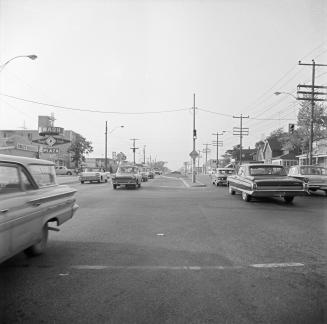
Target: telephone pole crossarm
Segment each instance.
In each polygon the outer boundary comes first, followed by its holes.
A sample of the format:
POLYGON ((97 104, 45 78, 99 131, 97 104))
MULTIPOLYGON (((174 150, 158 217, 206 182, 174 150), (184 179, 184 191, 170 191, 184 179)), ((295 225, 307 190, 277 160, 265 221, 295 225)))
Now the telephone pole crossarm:
POLYGON ((233 118, 241 119, 240 120, 240 127, 234 127, 233 131, 233 135, 240 136, 240 166, 242 163, 242 140, 243 136, 248 136, 249 134, 249 128, 244 128, 243 125, 243 119, 246 119, 250 117, 248 116, 243 116, 242 114, 239 116, 233 116, 233 118))

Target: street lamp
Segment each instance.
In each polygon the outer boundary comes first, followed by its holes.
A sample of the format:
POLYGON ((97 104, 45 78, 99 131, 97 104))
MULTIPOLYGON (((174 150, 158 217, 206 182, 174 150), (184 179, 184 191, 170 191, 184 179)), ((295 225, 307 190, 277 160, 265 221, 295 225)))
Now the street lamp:
POLYGON ((296 98, 292 93, 286 92, 282 92, 278 91, 273 93, 278 96, 279 95, 284 94, 292 96, 293 98, 297 100, 299 98, 296 98))
MULTIPOLYGON (((107 152, 108 152, 107 145, 108 140, 107 139, 108 130, 107 125, 107 121, 106 121, 105 138, 105 170, 107 173, 107 161, 108 163, 107 152)), ((109 133, 110 134, 114 131, 119 128, 124 128, 124 125, 119 125, 121 126, 118 126, 111 130, 109 133)))
POLYGON ((24 57, 28 58, 32 60, 35 60, 37 57, 37 55, 33 55, 35 54, 31 55, 20 55, 12 58, 4 63, 5 64, 0 65, 0 72, 2 72, 2 71, 5 67, 7 65, 12 61, 15 59, 24 57))

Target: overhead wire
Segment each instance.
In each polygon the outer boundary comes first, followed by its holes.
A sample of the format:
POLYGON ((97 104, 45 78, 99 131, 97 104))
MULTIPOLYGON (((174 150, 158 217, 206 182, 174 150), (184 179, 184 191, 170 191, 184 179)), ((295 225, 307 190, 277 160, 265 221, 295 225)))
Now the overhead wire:
POLYGON ((64 106, 51 104, 49 103, 41 102, 34 100, 27 99, 6 94, 2 93, 0 93, 0 95, 21 101, 35 104, 45 106, 61 109, 68 110, 86 112, 98 113, 103 114, 108 114, 129 115, 138 115, 151 114, 172 113, 170 112, 185 111, 191 109, 189 108, 184 108, 168 110, 156 111, 133 112, 108 111, 99 110, 95 109, 84 108, 80 108, 64 106))

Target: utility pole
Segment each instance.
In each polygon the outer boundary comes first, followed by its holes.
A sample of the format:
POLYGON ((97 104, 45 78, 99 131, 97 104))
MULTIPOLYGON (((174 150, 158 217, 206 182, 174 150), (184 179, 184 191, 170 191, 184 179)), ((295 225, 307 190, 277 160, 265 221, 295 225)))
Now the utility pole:
POLYGON ((242 142, 243 136, 248 136, 249 134, 249 128, 244 128, 242 122, 244 118, 249 118, 249 116, 243 116, 242 114, 239 116, 233 116, 233 118, 239 118, 240 120, 240 127, 234 127, 233 130, 233 135, 241 136, 240 137, 240 166, 242 163, 242 142))
POLYGON ((198 157, 198 153, 195 148, 196 138, 197 138, 197 134, 195 126, 195 93, 193 96, 193 135, 192 133, 193 141, 193 149, 191 153, 190 152, 190 156, 192 160, 192 183, 196 183, 196 158, 198 157))
POLYGON ((107 122, 106 120, 105 129, 105 169, 106 173, 108 171, 107 168, 107 135, 108 133, 107 122))
POLYGON ((135 166, 135 153, 137 149, 140 149, 135 147, 135 142, 140 139, 132 138, 134 139, 129 139, 133 141, 133 147, 131 148, 133 151, 133 163, 135 166))
POLYGON ((207 155, 210 151, 210 149, 208 149, 208 145, 211 145, 208 143, 204 144, 203 145, 207 146, 205 147, 207 148, 203 149, 203 153, 205 153, 205 162, 204 173, 207 174, 207 155))
POLYGON ((325 101, 327 100, 320 97, 319 96, 327 94, 326 92, 320 92, 319 93, 319 89, 327 89, 327 87, 325 86, 315 86, 315 67, 318 66, 322 66, 327 67, 327 65, 325 64, 318 64, 313 60, 312 59, 312 63, 302 63, 300 60, 298 64, 301 65, 312 66, 312 82, 311 86, 303 85, 298 85, 298 89, 297 94, 303 96, 296 99, 301 100, 311 100, 310 128, 309 149, 309 165, 312 165, 313 142, 314 132, 313 126, 314 116, 314 111, 315 101, 325 101), (301 88, 311 88, 311 91, 301 91, 301 88), (306 95, 310 95, 311 93, 311 98, 307 97, 306 96, 306 95), (314 92, 317 88, 318 92, 314 92))
POLYGON ((212 135, 216 136, 216 141, 213 141, 213 146, 216 146, 216 166, 218 169, 219 165, 219 155, 218 148, 219 146, 223 146, 223 142, 221 141, 219 141, 219 136, 221 136, 227 131, 222 131, 220 134, 217 130, 217 133, 213 133, 212 135))
POLYGON ((200 158, 202 157, 201 154, 200 149, 198 152, 199 156, 198 154, 198 163, 197 172, 201 172, 199 171, 200 169, 200 158))
POLYGON ((147 163, 146 162, 146 156, 145 151, 146 145, 144 145, 143 148, 143 164, 147 163))

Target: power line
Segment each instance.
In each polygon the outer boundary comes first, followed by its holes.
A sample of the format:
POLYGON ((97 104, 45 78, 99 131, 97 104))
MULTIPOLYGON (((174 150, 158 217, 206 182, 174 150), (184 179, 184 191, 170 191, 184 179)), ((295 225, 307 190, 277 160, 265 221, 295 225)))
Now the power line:
POLYGON ((61 109, 76 111, 87 112, 106 114, 110 114, 131 115, 138 115, 151 114, 172 113, 170 112, 185 111, 191 109, 189 108, 185 108, 169 110, 157 111, 135 112, 129 112, 107 111, 103 111, 94 109, 90 109, 86 108, 86 109, 57 105, 41 102, 33 100, 26 99, 2 93, 0 93, 1 96, 3 96, 26 102, 40 105, 45 106, 61 109))

